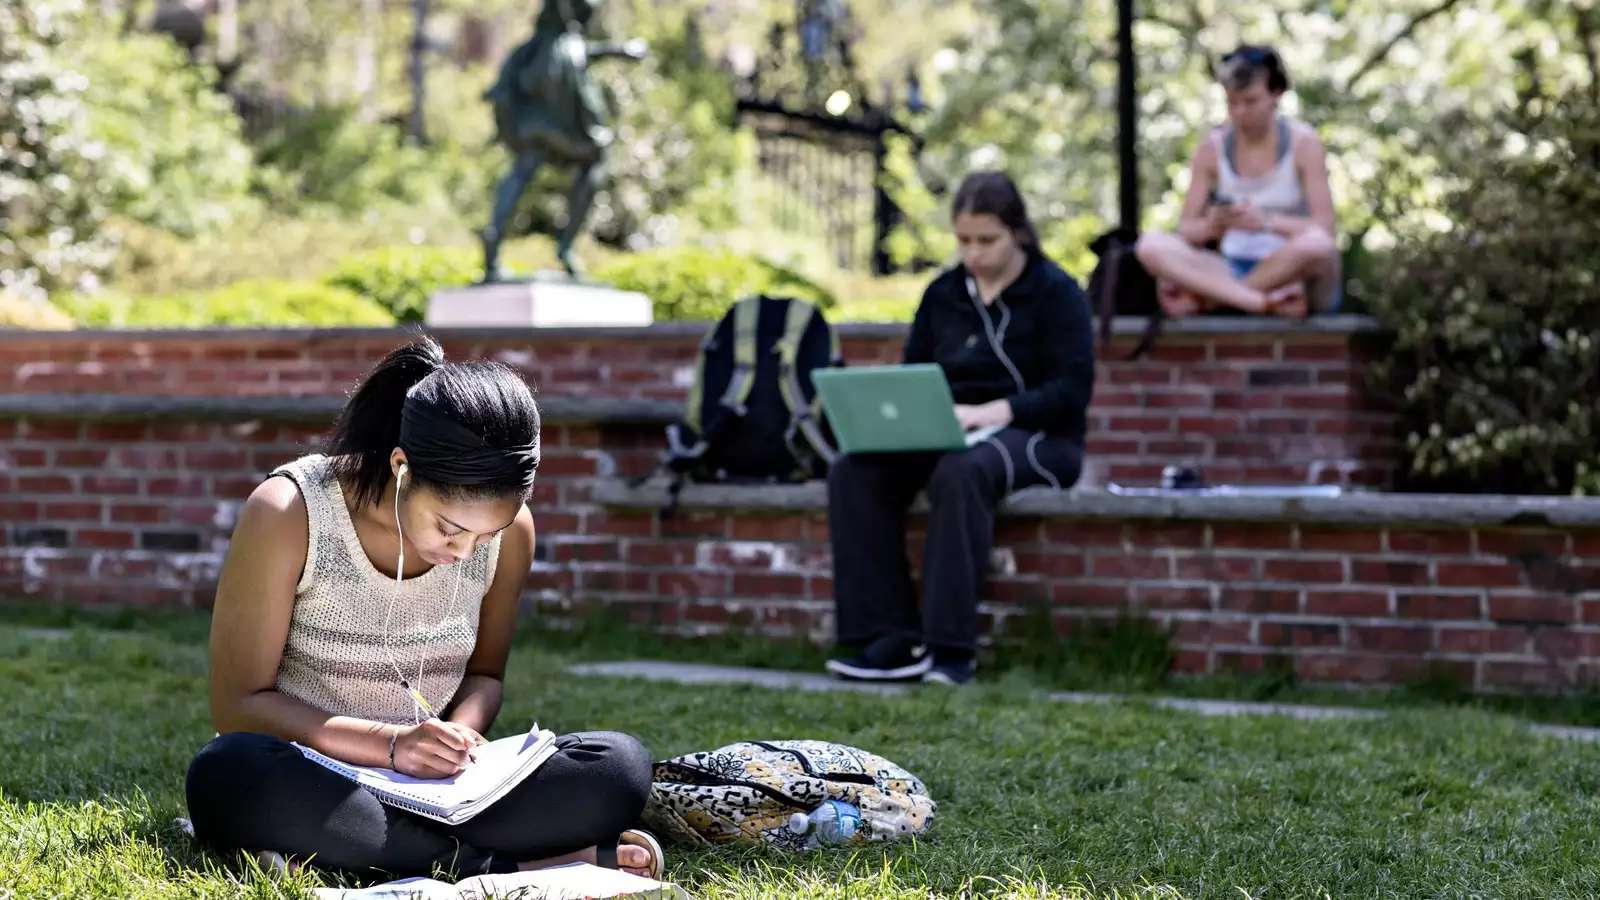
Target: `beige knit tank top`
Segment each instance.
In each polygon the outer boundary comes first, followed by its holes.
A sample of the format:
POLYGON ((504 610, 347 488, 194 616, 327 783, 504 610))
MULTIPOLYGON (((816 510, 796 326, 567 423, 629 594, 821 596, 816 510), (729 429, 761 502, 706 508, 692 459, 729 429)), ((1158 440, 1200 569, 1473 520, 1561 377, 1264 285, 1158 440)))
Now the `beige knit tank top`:
POLYGON ((480 606, 494 575, 501 543, 498 535, 458 564, 436 567, 400 582, 376 570, 362 548, 329 458, 312 454, 274 470, 271 476, 286 476, 296 483, 307 505, 309 532, 307 560, 297 586, 291 622, 276 682, 277 691, 330 713, 398 724, 425 718, 400 683, 400 672, 441 714, 455 695, 476 642, 480 606))

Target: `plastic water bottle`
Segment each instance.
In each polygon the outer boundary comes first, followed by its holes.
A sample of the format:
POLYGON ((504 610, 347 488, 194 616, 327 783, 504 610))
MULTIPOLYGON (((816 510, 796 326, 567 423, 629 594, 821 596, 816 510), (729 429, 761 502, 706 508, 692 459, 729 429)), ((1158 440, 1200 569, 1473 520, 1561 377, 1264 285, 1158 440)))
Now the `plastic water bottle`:
POLYGON ((810 813, 795 813, 789 818, 788 829, 795 834, 810 834, 804 846, 808 849, 818 846, 842 844, 850 840, 859 828, 861 817, 860 810, 850 803, 831 799, 825 801, 810 813))

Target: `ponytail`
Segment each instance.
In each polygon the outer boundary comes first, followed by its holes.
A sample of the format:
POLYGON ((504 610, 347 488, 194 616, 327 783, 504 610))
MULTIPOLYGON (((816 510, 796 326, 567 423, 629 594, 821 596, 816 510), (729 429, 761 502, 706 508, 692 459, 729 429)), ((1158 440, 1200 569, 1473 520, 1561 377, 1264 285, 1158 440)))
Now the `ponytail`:
POLYGON ((333 460, 336 473, 351 487, 356 504, 380 502, 380 493, 389 476, 389 458, 399 443, 403 405, 409 390, 446 364, 443 351, 433 339, 424 337, 412 343, 393 350, 369 372, 347 403, 339 418, 325 451, 333 460))

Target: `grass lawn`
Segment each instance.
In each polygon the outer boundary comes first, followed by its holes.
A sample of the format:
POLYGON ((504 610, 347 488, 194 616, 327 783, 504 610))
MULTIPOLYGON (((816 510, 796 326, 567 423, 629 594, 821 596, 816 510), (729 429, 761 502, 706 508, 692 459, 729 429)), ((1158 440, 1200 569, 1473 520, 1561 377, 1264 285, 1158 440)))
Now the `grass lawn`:
MULTIPOLYGON (((971 690, 927 690, 895 698, 696 688, 562 677, 563 664, 619 650, 527 630, 517 641, 498 738, 534 718, 554 729, 616 728, 639 735, 660 757, 750 737, 810 737, 848 742, 883 753, 924 777, 941 806, 927 841, 797 857, 749 849, 669 850, 669 875, 698 897, 1017 897, 1590 896, 1600 882, 1600 747, 1526 736, 1510 718, 1479 709, 1417 702, 1395 705, 1389 718, 1371 723, 1207 718, 1134 704, 1083 706, 1040 702, 1036 684, 1016 671, 971 690)), ((182 811, 182 776, 189 757, 211 734, 204 705, 206 616, 199 614, 75 618, 67 628, 42 629, 38 612, 0 610, 0 897, 296 896, 315 876, 279 881, 197 850, 171 823, 182 811)))

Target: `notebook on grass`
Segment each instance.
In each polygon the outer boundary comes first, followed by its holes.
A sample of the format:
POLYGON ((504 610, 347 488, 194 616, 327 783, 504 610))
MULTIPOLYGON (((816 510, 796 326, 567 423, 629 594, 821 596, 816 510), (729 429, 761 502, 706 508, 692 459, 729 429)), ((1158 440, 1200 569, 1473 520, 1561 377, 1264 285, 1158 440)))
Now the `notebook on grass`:
POLYGON ((426 878, 412 878, 362 889, 319 888, 315 892, 318 900, 510 900, 608 900, 613 897, 634 900, 688 900, 686 893, 678 886, 584 863, 572 864, 538 871, 474 876, 454 884, 426 878))
POLYGON ((476 749, 477 760, 453 777, 438 779, 415 778, 387 768, 357 766, 334 759, 304 745, 294 744, 308 758, 354 781, 374 794, 383 803, 452 825, 467 821, 491 805, 532 773, 556 751, 555 735, 535 724, 529 733, 488 742, 476 749))

